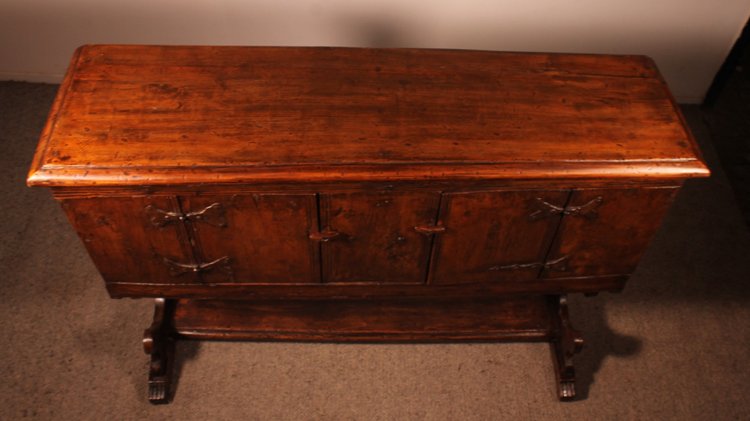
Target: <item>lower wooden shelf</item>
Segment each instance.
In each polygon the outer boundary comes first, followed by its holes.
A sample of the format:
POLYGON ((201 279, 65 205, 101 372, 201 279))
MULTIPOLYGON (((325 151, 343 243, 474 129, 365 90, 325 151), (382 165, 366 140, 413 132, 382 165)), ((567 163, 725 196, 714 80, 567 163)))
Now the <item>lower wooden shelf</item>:
POLYGON ((154 403, 168 402, 170 398, 171 370, 174 357, 174 342, 179 339, 230 340, 348 342, 438 342, 545 341, 551 344, 560 399, 572 399, 575 395, 572 356, 580 350, 582 343, 580 335, 570 327, 565 296, 510 296, 499 298, 452 299, 354 300, 311 300, 273 301, 157 299, 154 322, 144 335, 144 348, 152 360, 149 378, 149 400, 154 403))
POLYGON ((492 299, 449 301, 404 300, 312 301, 308 300, 252 302, 219 300, 178 300, 175 305, 173 326, 179 336, 204 339, 272 340, 356 342, 473 341, 514 340, 547 340, 553 335, 551 308, 545 297, 526 297, 514 299, 492 299))

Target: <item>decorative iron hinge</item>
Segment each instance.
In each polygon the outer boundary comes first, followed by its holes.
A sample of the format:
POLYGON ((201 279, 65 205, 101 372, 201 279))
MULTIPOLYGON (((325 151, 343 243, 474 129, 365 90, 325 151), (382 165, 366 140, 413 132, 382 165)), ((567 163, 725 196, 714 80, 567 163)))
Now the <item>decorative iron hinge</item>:
POLYGON ((175 222, 188 221, 195 222, 200 221, 216 227, 226 227, 227 225, 225 210, 221 203, 216 202, 198 211, 186 213, 162 210, 150 204, 144 208, 153 226, 160 228, 175 222))
POLYGON ((203 263, 184 263, 175 261, 165 257, 162 257, 164 262, 168 265, 170 276, 180 276, 189 273, 193 273, 200 274, 200 273, 212 270, 218 267, 228 276, 230 282, 234 280, 233 272, 230 263, 231 259, 227 256, 225 256, 209 262, 203 263))
POLYGON ((542 268, 546 270, 552 270, 562 272, 569 270, 567 264, 570 256, 564 256, 559 258, 545 262, 518 263, 506 265, 496 265, 487 269, 487 271, 502 271, 511 270, 534 269, 542 268))
POLYGON ((590 219, 596 218, 597 214, 597 209, 603 201, 603 196, 599 196, 584 204, 579 206, 571 206, 561 207, 550 203, 539 197, 537 197, 534 203, 537 208, 529 215, 529 219, 533 221, 560 214, 571 216, 581 216, 590 219))

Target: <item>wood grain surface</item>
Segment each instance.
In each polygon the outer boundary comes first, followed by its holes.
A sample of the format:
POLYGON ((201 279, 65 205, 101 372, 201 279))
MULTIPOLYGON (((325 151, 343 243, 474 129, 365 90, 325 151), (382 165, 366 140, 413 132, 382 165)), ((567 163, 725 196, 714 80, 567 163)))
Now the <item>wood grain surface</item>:
POLYGON ((510 178, 686 177, 707 175, 706 168, 672 98, 652 61, 646 57, 513 53, 449 50, 261 47, 206 47, 93 45, 81 47, 73 59, 41 139, 28 181, 30 185, 64 186, 193 184, 198 183, 275 183, 300 181, 505 179, 510 178))

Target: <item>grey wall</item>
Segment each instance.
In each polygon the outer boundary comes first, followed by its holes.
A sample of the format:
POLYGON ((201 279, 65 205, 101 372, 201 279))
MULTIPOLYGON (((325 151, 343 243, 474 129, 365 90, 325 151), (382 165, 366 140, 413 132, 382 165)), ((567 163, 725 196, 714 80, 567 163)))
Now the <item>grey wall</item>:
POLYGON ((459 1, 437 0, 157 0, 3 0, 0 4, 0 79, 57 82, 61 79, 70 56, 77 45, 88 43, 291 45, 380 46, 484 49, 514 51, 540 51, 645 54, 654 58, 678 99, 683 102, 700 102, 710 83, 750 13, 750 0, 463 0, 459 1))

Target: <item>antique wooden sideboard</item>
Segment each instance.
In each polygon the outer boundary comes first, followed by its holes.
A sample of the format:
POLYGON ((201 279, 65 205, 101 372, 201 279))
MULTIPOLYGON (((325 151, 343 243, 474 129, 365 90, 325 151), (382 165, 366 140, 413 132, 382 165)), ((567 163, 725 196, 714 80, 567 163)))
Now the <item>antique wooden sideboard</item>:
POLYGON ((92 45, 77 49, 42 134, 27 184, 50 187, 80 236, 112 297, 156 297, 155 322, 146 330, 143 345, 150 357, 149 397, 152 402, 167 402, 176 338, 317 341, 550 341, 560 399, 575 396, 573 358, 584 342, 569 322, 565 294, 621 290, 684 180, 709 175, 699 151, 654 63, 647 57, 405 49, 132 46, 92 45))

